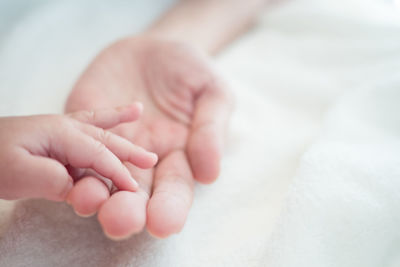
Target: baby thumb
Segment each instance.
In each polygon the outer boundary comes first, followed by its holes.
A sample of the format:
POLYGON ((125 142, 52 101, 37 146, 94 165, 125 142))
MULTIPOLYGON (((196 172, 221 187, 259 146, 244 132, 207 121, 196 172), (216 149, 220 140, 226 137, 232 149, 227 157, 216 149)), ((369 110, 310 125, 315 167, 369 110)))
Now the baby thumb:
POLYGON ((6 199, 33 198, 43 198, 55 201, 64 201, 73 186, 73 180, 66 169, 64 165, 53 159, 42 157, 29 155, 24 162, 25 166, 19 170, 18 175, 14 176, 12 180, 8 181, 7 192, 4 192, 6 199))

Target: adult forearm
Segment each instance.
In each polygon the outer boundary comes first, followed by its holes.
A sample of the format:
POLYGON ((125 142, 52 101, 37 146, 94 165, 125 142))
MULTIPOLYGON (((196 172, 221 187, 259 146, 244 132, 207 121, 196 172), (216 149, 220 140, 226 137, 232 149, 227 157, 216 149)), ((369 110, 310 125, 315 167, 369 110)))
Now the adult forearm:
POLYGON ((147 33, 157 36, 173 40, 183 41, 200 48, 212 54, 216 53, 224 46, 251 27, 257 16, 266 4, 267 0, 182 0, 170 10, 148 29, 147 33))

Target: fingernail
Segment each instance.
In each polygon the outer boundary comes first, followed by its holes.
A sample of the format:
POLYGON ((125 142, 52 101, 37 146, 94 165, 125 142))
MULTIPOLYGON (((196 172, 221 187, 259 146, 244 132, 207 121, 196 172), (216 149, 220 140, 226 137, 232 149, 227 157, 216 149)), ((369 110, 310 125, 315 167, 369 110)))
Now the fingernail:
POLYGON ((105 236, 112 240, 113 241, 122 241, 130 238, 131 235, 121 236, 114 236, 110 234, 104 230, 103 233, 104 231, 105 236))
POLYGON ((149 153, 150 157, 154 160, 155 164, 158 160, 158 155, 156 153, 150 152, 149 153))
POLYGON ((140 111, 141 112, 142 112, 144 107, 142 103, 140 102, 135 102, 135 104, 138 108, 140 111))
POLYGON ((130 180, 129 178, 131 185, 131 187, 134 188, 132 189, 136 191, 139 187, 139 185, 135 179, 131 176, 130 180))
POLYGON ((74 212, 79 216, 83 218, 88 218, 96 214, 96 212, 94 212, 90 214, 82 214, 77 211, 74 209, 74 212))

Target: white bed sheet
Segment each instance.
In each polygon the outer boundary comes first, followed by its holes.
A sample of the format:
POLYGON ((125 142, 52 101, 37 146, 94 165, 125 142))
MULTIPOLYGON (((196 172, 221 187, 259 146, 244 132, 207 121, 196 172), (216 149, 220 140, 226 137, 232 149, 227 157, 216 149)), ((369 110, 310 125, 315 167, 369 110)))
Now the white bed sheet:
MULTIPOLYGON (((255 29, 225 51, 217 60, 217 65, 231 82, 237 97, 237 106, 232 123, 232 130, 220 179, 212 186, 197 186, 195 201, 183 232, 166 240, 157 240, 144 233, 127 241, 116 243, 103 237, 95 218, 85 219, 77 217, 68 206, 44 201, 27 201, 18 203, 11 215, 11 224, 0 240, 0 266, 286 266, 396 266, 399 238, 397 229, 399 200, 395 193, 399 186, 397 180, 399 172, 399 125, 400 16, 395 7, 381 1, 358 1, 298 0, 276 6, 264 15, 255 29)), ((34 10, 27 11, 4 30, 0 50, 0 115, 31 114, 62 111, 64 101, 74 81, 90 59, 109 42, 132 31, 139 31, 171 2, 150 3, 129 1, 66 1, 52 2, 40 1, 34 10)))

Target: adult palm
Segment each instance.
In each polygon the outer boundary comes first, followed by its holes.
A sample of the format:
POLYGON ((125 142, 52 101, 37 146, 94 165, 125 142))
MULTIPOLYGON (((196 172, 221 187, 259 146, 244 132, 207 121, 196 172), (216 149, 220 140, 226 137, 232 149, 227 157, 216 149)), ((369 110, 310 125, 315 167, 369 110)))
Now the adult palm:
POLYGON ((69 201, 78 213, 88 215, 98 211, 98 218, 106 234, 114 238, 124 238, 142 230, 145 225, 150 233, 159 237, 165 237, 182 229, 192 202, 194 178, 203 183, 212 183, 218 176, 225 132, 232 108, 232 100, 229 92, 221 78, 217 75, 206 55, 185 44, 157 39, 146 36, 140 36, 119 41, 107 48, 97 56, 78 81, 67 102, 67 112, 85 109, 93 109, 119 106, 138 101, 143 103, 145 110, 140 120, 136 122, 123 124, 111 130, 119 135, 158 154, 159 162, 156 167, 150 170, 142 170, 127 163, 128 168, 141 187, 138 192, 117 191, 110 197, 104 184, 88 175, 80 180, 72 191, 69 201))

